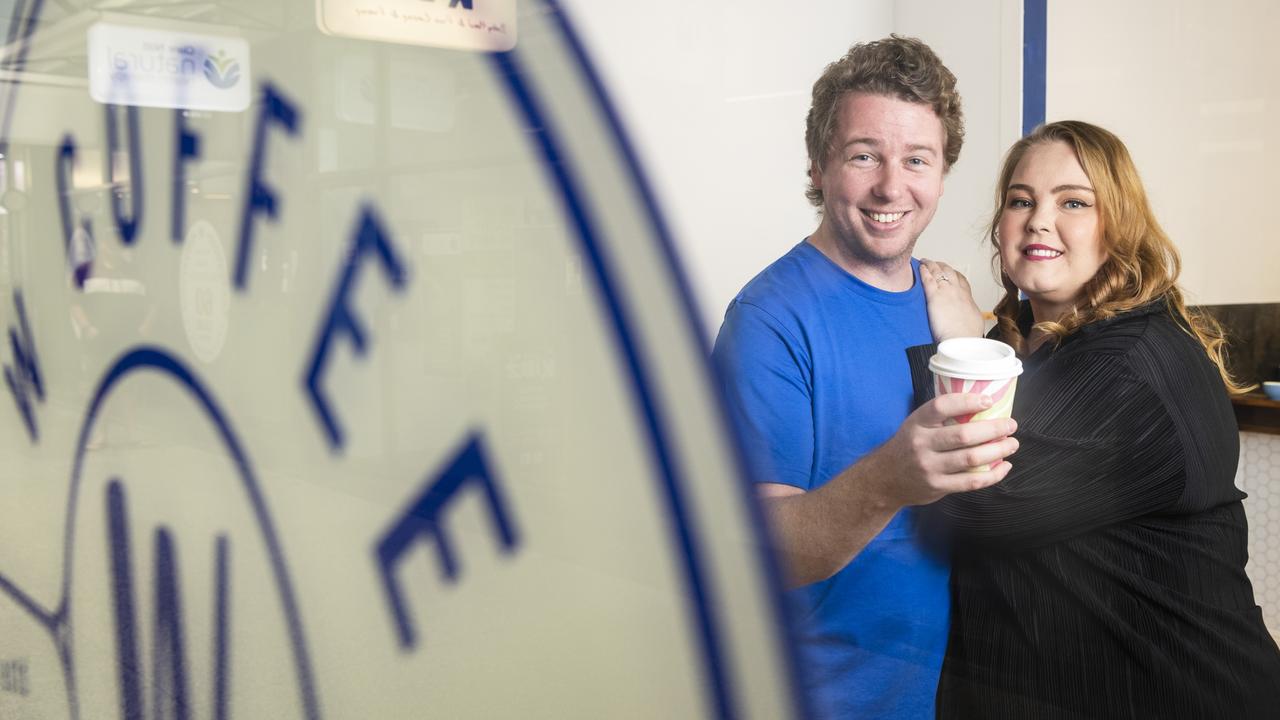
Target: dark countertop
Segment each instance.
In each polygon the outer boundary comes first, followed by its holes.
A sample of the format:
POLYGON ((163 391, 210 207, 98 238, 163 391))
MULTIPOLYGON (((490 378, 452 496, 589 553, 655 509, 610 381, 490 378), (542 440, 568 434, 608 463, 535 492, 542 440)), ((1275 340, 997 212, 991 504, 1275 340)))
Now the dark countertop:
POLYGON ((1259 390, 1247 394, 1231 397, 1240 431, 1267 433, 1280 435, 1280 401, 1270 399, 1259 390))

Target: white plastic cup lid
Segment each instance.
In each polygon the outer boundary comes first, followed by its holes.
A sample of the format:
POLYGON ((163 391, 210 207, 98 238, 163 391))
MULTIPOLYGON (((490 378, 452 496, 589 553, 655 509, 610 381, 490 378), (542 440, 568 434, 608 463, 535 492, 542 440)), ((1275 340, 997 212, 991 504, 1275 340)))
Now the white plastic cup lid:
POLYGON ((929 368, 934 374, 969 380, 992 380, 1016 377, 1022 373, 1022 364, 1012 347, 1000 341, 982 338, 953 338, 940 343, 934 356, 930 359, 929 368))

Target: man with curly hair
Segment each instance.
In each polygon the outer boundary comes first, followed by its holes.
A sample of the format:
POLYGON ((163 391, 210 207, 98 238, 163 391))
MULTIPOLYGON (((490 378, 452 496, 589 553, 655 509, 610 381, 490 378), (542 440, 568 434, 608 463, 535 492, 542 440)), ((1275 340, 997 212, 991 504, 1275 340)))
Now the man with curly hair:
MULTIPOLYGON (((934 215, 947 173, 958 158, 963 140, 963 117, 953 75, 928 46, 916 39, 895 36, 854 46, 815 82, 807 124, 809 198, 821 215, 817 229, 745 286, 729 306, 713 352, 734 419, 742 433, 794 600, 805 684, 818 718, 931 718, 949 620, 948 561, 919 531, 916 508, 953 492, 988 486, 1001 480, 1011 466, 1002 459, 1016 449, 1011 419, 946 425, 946 418, 978 412, 989 400, 969 394, 947 394, 912 411, 913 389, 905 348, 933 342, 921 281, 921 264, 911 256, 915 243, 934 215)), ((933 281, 965 283, 957 273, 933 281)))

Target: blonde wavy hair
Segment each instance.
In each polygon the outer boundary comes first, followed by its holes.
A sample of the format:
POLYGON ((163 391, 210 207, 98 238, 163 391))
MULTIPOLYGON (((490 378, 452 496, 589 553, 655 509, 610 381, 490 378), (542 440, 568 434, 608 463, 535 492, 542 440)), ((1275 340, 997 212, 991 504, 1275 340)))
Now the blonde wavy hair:
POLYGON ((1006 293, 994 309, 999 337, 1025 355, 1028 347, 1016 324, 1020 309, 1019 290, 1000 267, 998 225, 1007 200, 1008 188, 1016 168, 1029 149, 1043 143, 1064 142, 1071 147, 1094 188, 1098 210, 1102 247, 1107 256, 1095 276, 1084 285, 1080 301, 1066 317, 1038 322, 1034 326, 1057 343, 1086 324, 1103 320, 1163 298, 1171 315, 1184 331, 1196 338, 1218 370, 1229 393, 1244 393, 1252 388, 1233 379, 1225 364, 1226 340, 1221 326, 1210 316, 1188 309, 1177 281, 1181 268, 1180 255, 1155 218, 1139 175, 1126 146, 1115 134, 1083 121, 1062 121, 1043 125, 1014 144, 1007 153, 999 178, 995 208, 987 233, 995 253, 993 260, 1006 293))

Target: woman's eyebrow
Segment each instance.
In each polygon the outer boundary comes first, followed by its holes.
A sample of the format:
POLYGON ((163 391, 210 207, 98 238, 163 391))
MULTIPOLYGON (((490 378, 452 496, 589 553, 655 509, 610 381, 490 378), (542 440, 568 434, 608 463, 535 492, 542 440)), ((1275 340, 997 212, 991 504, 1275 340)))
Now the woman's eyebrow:
MULTIPOLYGON (((1092 193, 1096 192, 1091 187, 1083 185, 1071 184, 1064 184, 1052 188, 1050 192, 1055 193, 1072 190, 1081 191, 1092 193)), ((1035 190, 1027 184, 1010 184, 1007 189, 1008 191, 1017 190, 1021 190, 1032 194, 1035 190)))

